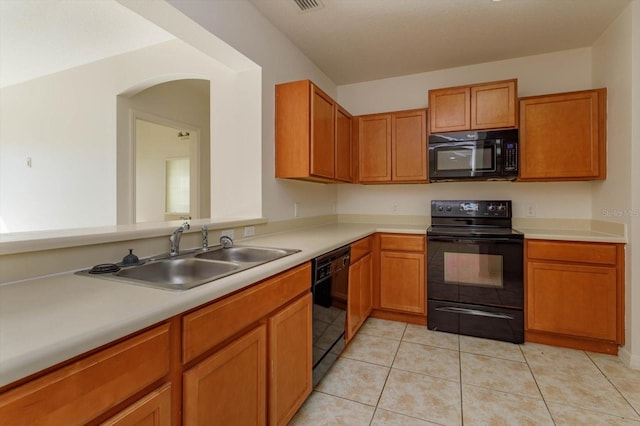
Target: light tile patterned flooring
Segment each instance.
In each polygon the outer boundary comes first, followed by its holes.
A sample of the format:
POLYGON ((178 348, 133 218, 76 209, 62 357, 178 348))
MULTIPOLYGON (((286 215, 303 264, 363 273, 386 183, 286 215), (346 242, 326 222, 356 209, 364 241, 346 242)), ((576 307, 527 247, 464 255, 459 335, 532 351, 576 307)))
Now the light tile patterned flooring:
POLYGON ((615 356, 605 355, 528 343, 520 345, 432 331, 423 326, 370 318, 320 383, 289 425, 416 425, 629 425, 640 426, 640 371, 627 368, 615 356))

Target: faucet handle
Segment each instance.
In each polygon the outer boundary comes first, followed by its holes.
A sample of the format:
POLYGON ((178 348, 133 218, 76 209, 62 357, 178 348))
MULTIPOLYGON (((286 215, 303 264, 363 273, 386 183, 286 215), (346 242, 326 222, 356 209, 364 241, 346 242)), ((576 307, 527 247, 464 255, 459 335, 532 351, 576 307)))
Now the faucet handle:
POLYGON ((229 248, 233 246, 233 241, 231 237, 224 235, 220 237, 220 243, 223 248, 229 248))
POLYGON ((190 223, 189 225, 188 221, 186 221, 180 226, 185 230, 189 230, 190 228, 190 223))

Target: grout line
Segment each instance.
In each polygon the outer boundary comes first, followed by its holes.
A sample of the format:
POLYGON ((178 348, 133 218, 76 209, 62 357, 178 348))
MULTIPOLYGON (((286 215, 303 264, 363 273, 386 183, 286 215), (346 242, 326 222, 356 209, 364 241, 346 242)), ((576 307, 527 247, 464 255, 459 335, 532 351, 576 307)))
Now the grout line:
POLYGON ((519 344, 518 346, 524 359, 527 366, 539 392, 546 409, 547 409, 548 414, 554 425, 556 425, 556 422, 550 409, 549 408, 547 401, 541 389, 537 379, 526 356, 526 355, 522 349, 523 344, 519 344))
MULTIPOLYGON (((634 411, 639 417, 640 415, 640 411, 635 408, 635 407, 618 388, 611 380, 609 376, 605 373, 595 361, 589 354, 589 353, 585 351, 585 353, 588 358, 600 372, 604 377, 613 387, 618 393, 625 401, 634 411)), ((623 380, 624 382, 624 379, 620 379, 623 380)))

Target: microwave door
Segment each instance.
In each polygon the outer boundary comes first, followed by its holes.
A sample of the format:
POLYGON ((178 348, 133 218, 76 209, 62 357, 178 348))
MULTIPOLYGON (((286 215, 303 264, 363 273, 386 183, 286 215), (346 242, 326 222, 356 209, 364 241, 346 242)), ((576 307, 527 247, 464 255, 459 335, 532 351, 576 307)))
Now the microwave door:
POLYGON ((472 142, 445 143, 431 149, 433 153, 431 175, 433 177, 446 179, 447 178, 471 178, 484 176, 495 173, 496 169, 496 144, 481 142, 476 143, 472 142))

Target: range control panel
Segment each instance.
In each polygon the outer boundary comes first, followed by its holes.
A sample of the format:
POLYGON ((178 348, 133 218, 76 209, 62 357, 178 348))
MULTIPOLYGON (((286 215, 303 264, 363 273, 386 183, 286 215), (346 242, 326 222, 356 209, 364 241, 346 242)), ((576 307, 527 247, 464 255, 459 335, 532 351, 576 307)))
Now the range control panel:
POLYGON ((477 200, 473 201, 467 200, 431 200, 431 217, 486 217, 511 218, 511 200, 477 200))

